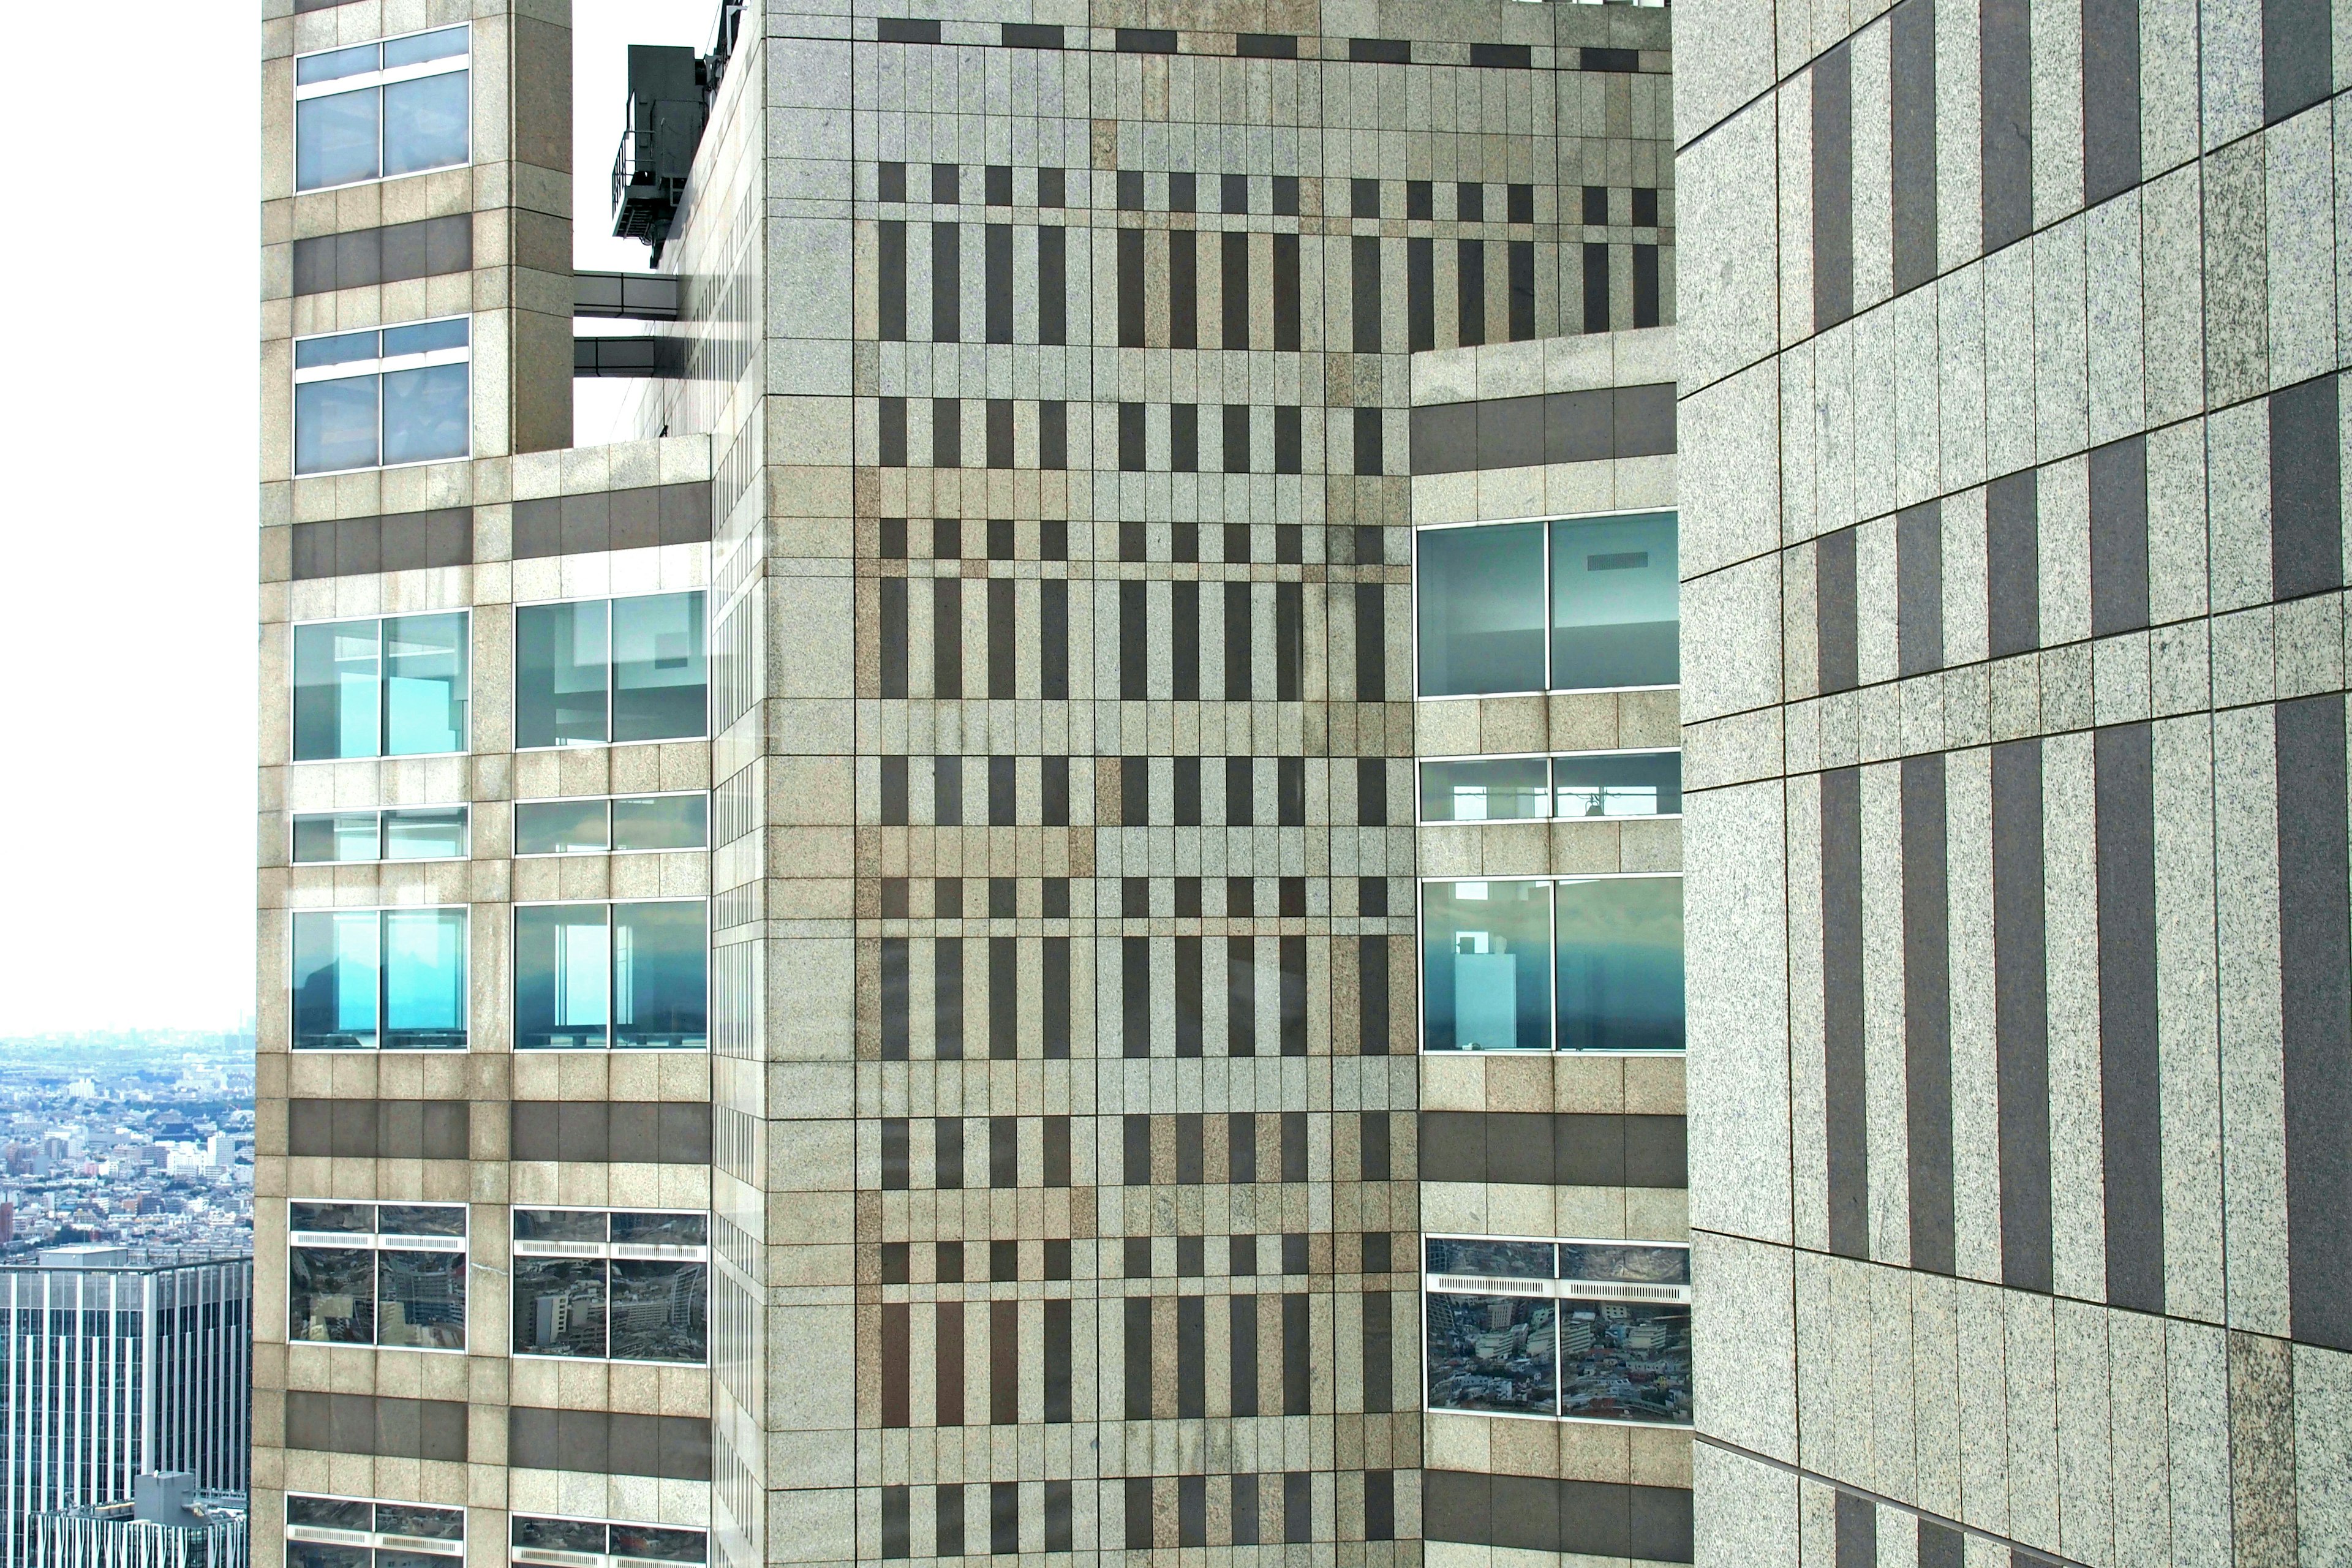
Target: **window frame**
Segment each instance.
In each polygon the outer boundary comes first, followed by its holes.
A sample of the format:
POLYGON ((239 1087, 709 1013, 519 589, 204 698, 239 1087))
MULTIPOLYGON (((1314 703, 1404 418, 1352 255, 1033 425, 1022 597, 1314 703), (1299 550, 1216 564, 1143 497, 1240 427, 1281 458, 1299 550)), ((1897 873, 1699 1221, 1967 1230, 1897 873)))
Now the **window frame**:
MULTIPOLYGON (((1463 701, 1510 697, 1605 695, 1644 691, 1680 691, 1682 683, 1558 688, 1550 686, 1553 639, 1552 605, 1553 584, 1552 549, 1553 524, 1598 521, 1619 518, 1672 515, 1676 521, 1678 542, 1681 501, 1664 505, 1414 524, 1408 590, 1409 622, 1412 642, 1412 700, 1417 701, 1463 701), (1541 688, 1468 693, 1424 693, 1421 689, 1419 591, 1421 581, 1421 540, 1423 534, 1528 524, 1542 524, 1543 571, 1541 623, 1547 685, 1541 688)), ((1677 581, 1677 626, 1680 610, 1677 581)))
POLYGON ((345 763, 472 755, 471 742, 475 711, 475 676, 472 611, 476 606, 470 605, 370 616, 308 616, 288 621, 285 659, 286 689, 291 701, 297 690, 299 632, 304 627, 373 622, 377 628, 376 674, 378 751, 362 757, 296 757, 298 717, 289 710, 286 736, 288 766, 307 767, 345 763), (389 705, 384 700, 385 663, 384 625, 392 621, 442 616, 462 616, 465 626, 462 645, 466 658, 464 746, 456 750, 427 752, 388 752, 383 750, 389 705))
MULTIPOLYGON (((289 1489, 286 1500, 289 1503, 296 1498, 331 1502, 364 1504, 373 1510, 383 1507, 432 1509, 458 1516, 460 1533, 457 1540, 396 1535, 375 1530, 358 1531, 325 1526, 293 1523, 281 1508, 282 1538, 289 1542, 307 1542, 374 1552, 388 1551, 448 1559, 457 1568, 462 1568, 469 1524, 468 1510, 464 1505, 446 1505, 289 1489)), ((371 1525, 379 1521, 372 1514, 371 1525)))
POLYGON ((473 1301, 470 1280, 471 1213, 467 1203, 392 1203, 383 1200, 289 1196, 286 1200, 285 1259, 289 1287, 286 1295, 286 1342, 289 1345, 334 1345, 338 1342, 295 1339, 292 1259, 297 1249, 363 1251, 374 1258, 387 1251, 429 1252, 457 1255, 463 1299, 457 1320, 460 1342, 455 1346, 387 1344, 382 1340, 383 1298, 380 1264, 373 1266, 373 1334, 367 1342, 344 1343, 339 1348, 372 1352, 392 1351, 432 1354, 467 1354, 471 1332, 468 1319, 473 1301), (376 1230, 355 1232, 296 1231, 293 1227, 294 1205, 313 1204, 368 1207, 373 1225, 384 1206, 429 1208, 456 1211, 464 1225, 463 1234, 454 1238, 376 1230), (384 1246, 387 1237, 399 1237, 402 1245, 384 1246))
POLYGON ((712 1217, 709 1210, 619 1207, 593 1205, 516 1204, 509 1205, 509 1353, 511 1358, 606 1364, 680 1367, 710 1365, 709 1323, 713 1256, 711 1242, 712 1217), (514 1342, 514 1277, 524 1258, 556 1259, 698 1263, 704 1267, 703 1355, 693 1361, 623 1357, 611 1354, 612 1275, 608 1267, 605 1276, 606 1355, 591 1357, 523 1349, 514 1342), (610 1240, 610 1220, 615 1215, 698 1218, 702 1221, 705 1239, 699 1247, 615 1243, 610 1240), (515 1236, 514 1215, 520 1212, 603 1215, 607 1220, 607 1240, 599 1243, 523 1240, 515 1236))
POLYGON ((289 153, 291 191, 298 195, 337 191, 474 165, 473 108, 470 79, 467 85, 467 150, 464 159, 388 175, 382 172, 384 161, 384 125, 381 95, 375 113, 375 147, 377 174, 356 180, 307 186, 299 184, 299 103, 373 87, 380 91, 385 86, 471 70, 474 61, 470 21, 434 26, 293 55, 289 67, 289 76, 298 78, 302 61, 355 47, 373 47, 379 50, 377 68, 314 83, 291 82, 295 121, 289 153), (467 33, 465 52, 387 68, 381 65, 383 46, 460 27, 467 33))
POLYGON ((472 386, 470 371, 474 313, 470 312, 401 321, 337 331, 306 333, 290 340, 289 353, 298 354, 301 343, 373 331, 378 338, 376 355, 308 367, 289 365, 290 397, 287 411, 289 472, 298 480, 467 461, 472 458, 472 386), (466 449, 458 453, 393 462, 383 460, 385 445, 383 377, 402 372, 446 367, 454 364, 467 367, 466 449), (325 382, 362 379, 374 380, 376 462, 335 468, 303 469, 299 466, 300 386, 325 382), (463 345, 388 356, 383 353, 382 334, 388 331, 442 324, 455 320, 466 322, 467 341, 463 345))
MULTIPOLYGON (((513 858, 556 859, 585 857, 650 854, 708 854, 710 849, 710 790, 655 790, 601 795, 522 797, 511 801, 510 837, 513 858), (700 795, 706 802, 704 822, 705 840, 701 845, 654 849, 625 849, 612 846, 614 805, 624 800, 683 798, 700 795), (585 805, 599 800, 605 805, 606 848, 524 851, 520 847, 519 813, 521 806, 564 803, 585 805)), ((621 742, 625 744, 658 744, 663 742, 621 742)))
POLYGON ((1628 1285, 1628 1290, 1676 1290, 1673 1301, 1627 1295, 1622 1299, 1633 1304, 1677 1305, 1690 1310, 1694 1290, 1687 1278, 1691 1242, 1633 1237, 1596 1237, 1446 1233, 1423 1233, 1419 1238, 1421 1400, 1425 1415, 1486 1419, 1521 1420, 1688 1432, 1695 1429, 1695 1422, 1651 1421, 1615 1416, 1570 1415, 1557 1413, 1565 1387, 1563 1358, 1559 1350, 1563 1314, 1554 1309, 1553 1414, 1456 1409, 1430 1404, 1430 1300, 1433 1295, 1501 1295, 1564 1302, 1612 1299, 1591 1293, 1591 1282, 1569 1280, 1559 1278, 1558 1247, 1574 1246, 1666 1248, 1685 1253, 1686 1280, 1677 1287, 1628 1285), (1462 1241, 1545 1245, 1555 1248, 1552 1277, 1546 1280, 1433 1273, 1428 1267, 1428 1246, 1431 1241, 1462 1241), (1441 1279, 1513 1287, 1509 1289, 1440 1290, 1441 1279))
MULTIPOLYGON (((287 909, 286 990, 289 1004, 288 1050, 305 1055, 447 1054, 469 1051, 475 1044, 470 1015, 473 974, 471 904, 463 903, 293 906, 287 909), (297 1044, 296 1001, 299 988, 296 931, 301 917, 352 915, 372 913, 377 916, 375 1045, 371 1047, 307 1047, 297 1044), (458 989, 463 1016, 464 1045, 387 1047, 389 1001, 384 975, 383 917, 391 913, 460 912, 458 950, 466 971, 458 989)), ((370 862, 306 864, 375 864, 370 862)))
POLYGON ((515 601, 510 606, 512 621, 509 647, 509 667, 516 678, 509 702, 511 749, 518 753, 710 742, 712 738, 713 694, 710 608, 712 590, 707 585, 658 589, 649 593, 573 596, 515 601), (688 595, 698 595, 702 600, 703 721, 699 733, 646 740, 612 740, 616 702, 612 605, 628 601, 688 595), (606 606, 604 668, 604 739, 600 741, 561 741, 543 745, 522 745, 519 731, 520 721, 520 679, 522 658, 521 637, 524 611, 555 606, 601 603, 606 606))
MULTIPOLYGON (((404 803, 373 807, 286 812, 288 867, 321 867, 371 865, 400 866, 457 863, 472 859, 471 801, 404 803), (465 851, 457 855, 390 858, 381 853, 385 841, 384 817, 393 812, 454 811, 464 813, 465 851), (378 855, 373 859, 301 859, 296 855, 296 824, 302 819, 364 815, 372 810, 377 820, 378 855)), ((365 759, 315 759, 350 761, 365 759)))
POLYGON ((1591 822, 1620 823, 1682 820, 1682 811, 1585 817, 1560 816, 1555 811, 1541 816, 1487 817, 1475 819, 1432 818, 1423 816, 1421 770, 1429 764, 1543 761, 1547 769, 1547 805, 1557 807, 1559 790, 1557 762, 1563 758, 1681 755, 1685 749, 1678 747, 1633 747, 1538 752, 1431 755, 1417 754, 1413 757, 1415 826, 1426 827, 1477 826, 1488 824, 1559 823, 1591 822))
MULTIPOLYGON (((526 909, 601 907, 606 910, 605 1045, 600 1048, 608 1054, 625 1051, 662 1056, 708 1054, 710 1048, 713 953, 710 909, 715 900, 702 896, 660 896, 652 898, 533 899, 512 900, 508 906, 508 1020, 510 1049, 519 1054, 576 1055, 601 1047, 525 1047, 520 1044, 520 967, 519 948, 520 912, 526 909), (703 1045, 697 1048, 614 1045, 613 963, 609 936, 613 923, 610 912, 616 905, 692 904, 703 910, 703 1045)), ((616 1212, 672 1212, 624 1210, 616 1212)))
POLYGON ((1417 1055, 1446 1058, 1517 1059, 1682 1058, 1687 1058, 1687 947, 1685 924, 1685 1042, 1682 1048, 1603 1047, 1567 1050, 1559 1047, 1559 921, 1558 886, 1563 883, 1639 880, 1671 880, 1686 884, 1686 870, 1622 872, 1564 872, 1483 876, 1415 876, 1414 882, 1413 941, 1419 994, 1416 1007, 1417 1055), (1428 1041, 1430 980, 1428 973, 1427 889, 1431 884, 1456 885, 1464 883, 1548 884, 1554 889, 1547 903, 1547 979, 1550 1044, 1543 1047, 1470 1051, 1458 1048, 1433 1049, 1428 1041))
POLYGON ((610 1532, 614 1528, 660 1530, 701 1535, 704 1544, 702 1568, 710 1568, 709 1527, 701 1525, 660 1523, 530 1512, 520 1509, 509 1509, 506 1534, 506 1561, 516 1568, 685 1568, 670 1560, 619 1556, 610 1552, 610 1532), (606 1552, 593 1554, 515 1545, 514 1524, 520 1519, 602 1526, 606 1531, 606 1552))

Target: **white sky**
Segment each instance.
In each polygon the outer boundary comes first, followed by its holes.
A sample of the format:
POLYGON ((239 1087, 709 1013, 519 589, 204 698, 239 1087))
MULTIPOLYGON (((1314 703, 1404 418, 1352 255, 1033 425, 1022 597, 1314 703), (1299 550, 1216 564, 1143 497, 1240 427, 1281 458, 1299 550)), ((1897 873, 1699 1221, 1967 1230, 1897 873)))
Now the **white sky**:
MULTIPOLYGON (((228 1027, 252 1011, 256 837, 256 445, 257 29, 250 5, 142 5, 136 47, 110 53, 102 107, 81 72, 54 68, 21 72, 16 122, 52 131, 35 139, 63 163, 35 181, 62 195, 21 209, 0 261, 16 343, 0 411, 0 821, 16 825, 0 857, 0 1037, 134 1026, 228 1027)), ((577 251, 583 268, 643 268, 645 247, 607 237, 608 174, 622 120, 626 43, 707 43, 717 0, 574 0, 577 251)), ((91 13, 78 5, 11 10, 13 58, 61 63, 88 57, 91 13)), ((581 439, 603 438, 613 386, 600 406, 583 398, 581 439)))

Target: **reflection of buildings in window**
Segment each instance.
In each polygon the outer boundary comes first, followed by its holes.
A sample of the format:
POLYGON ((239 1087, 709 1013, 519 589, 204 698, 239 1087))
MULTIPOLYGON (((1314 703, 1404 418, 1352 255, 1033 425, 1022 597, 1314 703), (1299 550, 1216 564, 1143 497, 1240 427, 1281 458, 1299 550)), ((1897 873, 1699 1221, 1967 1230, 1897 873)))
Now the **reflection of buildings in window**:
POLYGON ((618 1211, 520 1209, 514 1211, 514 1353, 663 1363, 700 1363, 706 1359, 709 1270, 706 1220, 701 1215, 618 1211))
POLYGON ((628 1568, 642 1563, 701 1564, 708 1561, 707 1537, 703 1531, 672 1527, 517 1515, 511 1517, 509 1560, 514 1564, 543 1565, 547 1568, 628 1568))
POLYGON ((461 1205, 378 1205, 296 1201, 289 1204, 289 1337, 291 1341, 436 1350, 465 1349, 466 1208, 461 1205))
POLYGON ((1668 1244, 1511 1242, 1432 1237, 1427 1243, 1424 1289, 1429 1409, 1680 1426, 1691 1421, 1690 1330, 1687 1247, 1668 1244))
POLYGON ((436 1568, 463 1560, 465 1537, 465 1510, 415 1504, 290 1493, 286 1496, 286 1568, 436 1568))

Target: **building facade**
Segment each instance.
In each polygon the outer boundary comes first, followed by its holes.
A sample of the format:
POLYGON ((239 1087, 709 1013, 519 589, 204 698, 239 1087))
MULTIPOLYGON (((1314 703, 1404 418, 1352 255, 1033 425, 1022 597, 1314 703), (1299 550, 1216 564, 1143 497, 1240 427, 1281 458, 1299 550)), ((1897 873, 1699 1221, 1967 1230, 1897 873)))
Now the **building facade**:
POLYGON ((2115 5, 1907 0, 1892 7, 1727 4, 1689 8, 1676 84, 1677 161, 1689 229, 1680 335, 1686 614, 1695 628, 1688 691, 1693 1214, 1699 1332, 1697 1555, 1705 1563, 2323 1563, 2352 1552, 2348 1180, 2346 794, 2339 188, 2345 19, 2316 5, 2115 5))
POLYGON ((0 1304, 6 1331, 0 1350, 0 1450, 6 1458, 0 1520, 9 1563, 34 1561, 34 1515, 131 1502, 139 1476, 162 1469, 193 1473, 205 1489, 242 1493, 250 1472, 252 1264, 249 1259, 152 1253, 103 1244, 44 1248, 32 1262, 0 1268, 0 1304))
POLYGON ((616 216, 658 258, 650 275, 573 276, 572 116, 570 34, 562 0, 271 0, 265 9, 263 628, 254 1543, 261 1567, 341 1568, 367 1552, 524 1563, 757 1563, 1281 1550, 1303 1563, 1484 1562, 1497 1548, 1613 1561, 1690 1560, 1693 1380, 1685 1169, 1671 41, 1663 7, 1495 1, 723 7, 707 51, 634 51, 616 216), (636 374, 641 440, 571 445, 572 374, 636 374), (654 320, 650 340, 597 336, 596 316, 654 320))
POLYGON ((35 1514, 30 1518, 28 1558, 47 1568, 245 1568, 249 1562, 247 1495, 243 1492, 207 1492, 196 1488, 192 1474, 177 1472, 137 1476, 132 1499, 35 1514))

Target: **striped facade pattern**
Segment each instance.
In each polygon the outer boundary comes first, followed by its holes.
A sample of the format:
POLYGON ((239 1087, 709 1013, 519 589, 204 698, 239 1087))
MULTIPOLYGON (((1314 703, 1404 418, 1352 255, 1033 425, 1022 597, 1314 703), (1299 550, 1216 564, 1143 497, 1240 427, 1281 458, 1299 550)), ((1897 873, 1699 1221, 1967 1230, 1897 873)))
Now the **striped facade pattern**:
POLYGON ((1921 0, 1852 8, 1730 1, 1686 10, 1676 139, 1689 229, 1682 326, 1694 1187, 1700 1345, 1697 1556, 1702 1563, 1918 1562, 2313 1563, 2351 1552, 2352 947, 2347 947, 2341 281, 2342 17, 2305 1, 1921 0))

